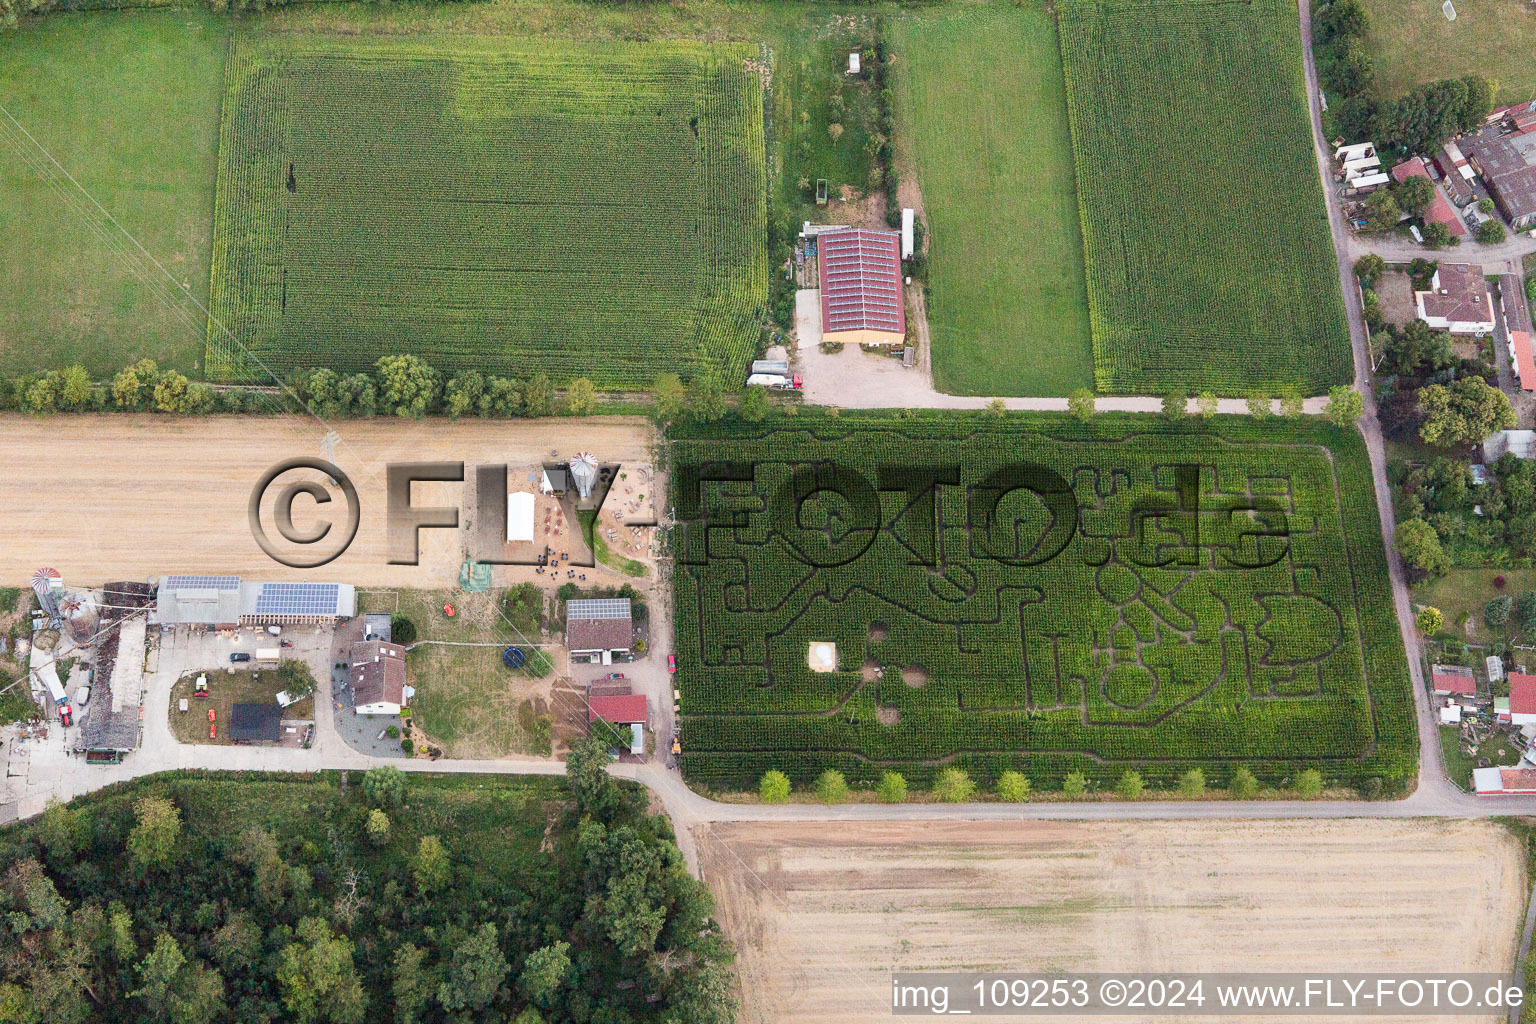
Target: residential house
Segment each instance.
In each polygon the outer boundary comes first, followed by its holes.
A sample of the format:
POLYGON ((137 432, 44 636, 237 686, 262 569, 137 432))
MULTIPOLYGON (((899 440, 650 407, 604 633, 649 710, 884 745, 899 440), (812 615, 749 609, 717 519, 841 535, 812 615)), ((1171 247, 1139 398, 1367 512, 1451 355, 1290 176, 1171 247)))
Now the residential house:
POLYGON ((349 659, 349 682, 357 715, 399 715, 405 703, 406 674, 404 646, 381 640, 366 640, 352 644, 349 659))
POLYGON ((611 664, 614 654, 626 654, 630 651, 633 631, 631 601, 625 599, 596 599, 568 601, 566 607, 567 647, 573 658, 611 664))
POLYGON ((1492 332, 1495 324, 1491 298, 1481 266, 1441 263, 1432 278, 1430 290, 1414 292, 1418 316, 1433 328, 1455 334, 1480 336, 1492 332))

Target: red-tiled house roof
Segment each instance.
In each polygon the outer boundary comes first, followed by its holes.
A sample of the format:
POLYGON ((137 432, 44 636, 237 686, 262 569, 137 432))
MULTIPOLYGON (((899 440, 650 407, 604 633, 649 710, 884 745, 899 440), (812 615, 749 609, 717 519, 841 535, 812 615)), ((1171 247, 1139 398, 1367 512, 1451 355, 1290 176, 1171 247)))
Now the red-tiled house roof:
POLYGON ((1536 391, 1536 358, 1533 358, 1532 340, 1530 334, 1524 331, 1511 331, 1510 335, 1519 381, 1523 391, 1536 391))
MULTIPOLYGON (((1434 186, 1434 198, 1422 217, 1425 221, 1444 224, 1452 235, 1468 235, 1468 229, 1444 195, 1439 186, 1434 186)), ((1416 156, 1393 167, 1391 171, 1392 177, 1399 183, 1410 177, 1418 176, 1428 178, 1433 181, 1422 158, 1416 156)))
POLYGON ((906 331, 900 259, 900 234, 894 231, 850 229, 820 234, 817 238, 823 333, 830 334, 868 329, 902 336, 906 331))
POLYGON ((1512 672, 1508 676, 1510 687, 1509 705, 1511 714, 1520 714, 1527 715, 1536 714, 1536 675, 1512 672))
POLYGON ((622 724, 643 723, 647 722, 647 707, 646 696, 639 694, 611 696, 594 696, 589 698, 589 723, 601 719, 611 724, 622 724))

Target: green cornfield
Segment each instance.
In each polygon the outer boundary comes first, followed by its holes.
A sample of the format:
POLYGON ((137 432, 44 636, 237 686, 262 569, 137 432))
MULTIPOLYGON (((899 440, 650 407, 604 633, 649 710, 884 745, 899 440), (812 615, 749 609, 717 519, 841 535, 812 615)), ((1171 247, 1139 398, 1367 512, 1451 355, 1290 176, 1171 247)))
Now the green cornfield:
POLYGON ((1187 387, 1236 394, 1250 389, 1296 387, 1312 395, 1352 379, 1351 354, 1338 272, 1309 127, 1297 9, 1283 0, 1173 0, 1152 4, 1131 0, 1065 0, 1057 7, 1083 231, 1096 382, 1103 392, 1147 393, 1187 387))
POLYGON ((753 349, 767 290, 763 92, 756 46, 735 44, 510 42, 467 38, 390 40, 297 36, 236 40, 228 60, 217 188, 207 366, 212 380, 257 379, 311 366, 360 371, 387 353, 415 353, 445 372, 466 369, 517 376, 546 372, 557 384, 583 375, 606 389, 646 389, 661 371, 739 373, 753 349))
POLYGON ((1331 780, 1401 792, 1417 770, 1413 709, 1364 448, 1357 434, 1316 423, 1227 423, 1209 431, 1121 418, 1082 424, 1055 417, 898 419, 884 414, 750 428, 694 425, 675 429, 670 440, 672 499, 681 526, 673 534, 676 645, 686 774, 697 783, 747 789, 769 768, 805 782, 830 767, 865 785, 893 767, 919 785, 955 763, 984 780, 1014 768, 1048 789, 1076 770, 1108 787, 1128 768, 1167 787, 1193 766, 1219 785, 1242 765, 1276 786, 1313 766, 1331 780), (833 645, 828 664, 814 665, 820 645, 833 645))

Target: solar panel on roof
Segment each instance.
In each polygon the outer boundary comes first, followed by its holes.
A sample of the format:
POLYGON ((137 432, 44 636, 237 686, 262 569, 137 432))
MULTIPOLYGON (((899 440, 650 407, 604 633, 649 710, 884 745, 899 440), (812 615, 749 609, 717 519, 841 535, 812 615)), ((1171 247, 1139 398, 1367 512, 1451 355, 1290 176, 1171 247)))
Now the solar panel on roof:
POLYGON ((208 589, 222 591, 239 589, 240 577, 236 576, 188 575, 167 575, 162 582, 162 588, 170 590, 195 589, 208 589))
POLYGON ((584 620, 617 619, 629 618, 632 612, 629 599, 585 599, 569 601, 567 605, 567 618, 584 620))
POLYGON ((339 585, 332 583, 268 583, 263 585, 257 597, 255 611, 259 615, 333 615, 337 613, 339 598, 339 585))

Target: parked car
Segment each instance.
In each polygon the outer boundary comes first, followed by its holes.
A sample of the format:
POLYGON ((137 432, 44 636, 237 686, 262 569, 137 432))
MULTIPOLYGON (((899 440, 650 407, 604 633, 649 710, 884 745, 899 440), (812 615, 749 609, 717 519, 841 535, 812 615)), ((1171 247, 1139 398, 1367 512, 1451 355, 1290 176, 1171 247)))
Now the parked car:
POLYGON ((605 679, 612 681, 620 681, 626 679, 626 676, 622 673, 614 672, 607 675, 605 679))
POLYGON ((242 663, 251 661, 252 655, 247 652, 235 652, 230 654, 230 663, 242 663))
POLYGON ((676 663, 675 654, 669 654, 667 658, 667 665, 669 673, 676 673, 676 663))

